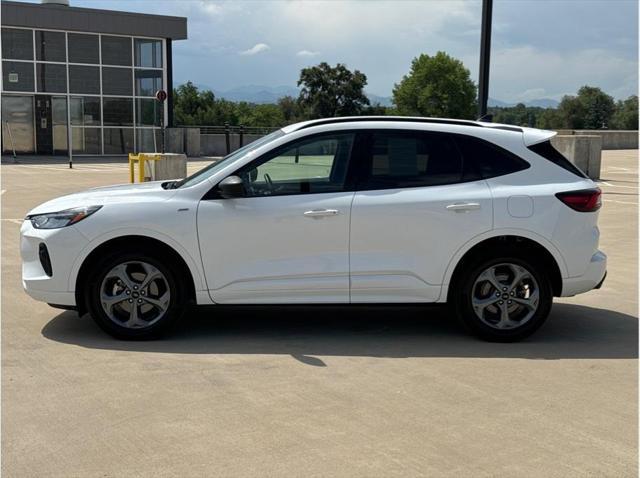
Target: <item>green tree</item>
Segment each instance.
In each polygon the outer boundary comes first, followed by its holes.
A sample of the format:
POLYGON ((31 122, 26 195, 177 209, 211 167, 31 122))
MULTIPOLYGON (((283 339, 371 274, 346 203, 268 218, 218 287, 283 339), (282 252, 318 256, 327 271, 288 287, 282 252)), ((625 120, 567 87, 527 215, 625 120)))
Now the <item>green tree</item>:
POLYGON ((334 68, 327 63, 323 62, 318 65, 302 69, 297 85, 302 87, 298 100, 300 106, 309 118, 319 118, 341 116, 359 115, 364 107, 370 103, 364 92, 364 88, 367 83, 366 75, 357 70, 351 72, 345 65, 338 63, 334 68))
POLYGON ((577 96, 564 96, 558 108, 562 121, 561 127, 571 129, 599 129, 603 127, 608 127, 615 108, 615 104, 613 98, 605 93, 598 87, 583 86, 578 91, 577 96))
POLYGON ((177 125, 193 125, 214 124, 215 120, 215 99, 214 94, 210 91, 199 91, 198 88, 190 81, 185 84, 181 85, 173 91, 174 101, 174 120, 177 125))
POLYGON ((582 104, 584 111, 584 127, 588 129, 596 129, 604 127, 608 127, 615 109, 615 103, 613 97, 605 93, 598 87, 583 86, 578 91, 578 99, 582 104))
POLYGON ((562 117, 558 109, 550 108, 545 109, 538 115, 536 123, 536 127, 544 129, 558 129, 562 128, 563 121, 562 117))
POLYGON ((614 114, 611 119, 611 123, 610 127, 613 129, 630 130, 637 130, 639 126, 638 112, 639 104, 637 95, 633 95, 623 101, 621 100, 617 102, 614 114))
POLYGON ((465 68, 462 62, 441 51, 432 56, 422 54, 413 60, 410 72, 393 88, 393 100, 400 114, 436 117, 462 118, 473 119, 476 114, 476 87, 470 76, 469 70, 465 68))
POLYGON ((291 124, 300 121, 304 119, 300 106, 297 100, 291 96, 284 96, 278 100, 278 105, 282 113, 284 120, 285 124, 291 124))

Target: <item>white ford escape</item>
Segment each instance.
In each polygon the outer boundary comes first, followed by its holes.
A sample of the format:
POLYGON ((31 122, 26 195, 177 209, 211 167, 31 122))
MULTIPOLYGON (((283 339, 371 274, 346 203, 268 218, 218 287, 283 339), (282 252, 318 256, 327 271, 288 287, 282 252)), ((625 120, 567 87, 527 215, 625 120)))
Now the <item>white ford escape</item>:
POLYGON ((600 189, 550 145, 553 132, 469 121, 394 117, 356 117, 318 120, 290 125, 250 144, 184 180, 98 188, 49 201, 30 211, 21 229, 24 289, 35 299, 90 314, 103 329, 120 339, 157 336, 178 320, 187 304, 449 303, 468 328, 485 339, 503 341, 522 339, 540 327, 550 312, 553 296, 571 296, 599 287, 606 273, 606 256, 598 250, 600 189))

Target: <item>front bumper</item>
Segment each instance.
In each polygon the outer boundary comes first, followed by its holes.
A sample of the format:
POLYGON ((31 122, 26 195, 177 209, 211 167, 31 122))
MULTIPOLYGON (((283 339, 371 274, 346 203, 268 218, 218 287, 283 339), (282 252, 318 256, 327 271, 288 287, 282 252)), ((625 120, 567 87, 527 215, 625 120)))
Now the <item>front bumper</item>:
POLYGON ((607 257, 602 251, 597 251, 592 257, 584 274, 576 277, 564 278, 561 296, 566 297, 575 295, 599 288, 602 284, 606 275, 607 265, 607 257))
POLYGON ((20 247, 22 262, 22 277, 23 287, 27 294, 39 301, 67 306, 76 306, 74 287, 70 282, 71 269, 76 260, 78 252, 86 246, 88 240, 73 226, 56 229, 37 229, 33 227, 30 221, 26 220, 22 223, 20 247), (52 273, 50 277, 47 273, 40 259, 40 243, 45 243, 50 258, 52 273))

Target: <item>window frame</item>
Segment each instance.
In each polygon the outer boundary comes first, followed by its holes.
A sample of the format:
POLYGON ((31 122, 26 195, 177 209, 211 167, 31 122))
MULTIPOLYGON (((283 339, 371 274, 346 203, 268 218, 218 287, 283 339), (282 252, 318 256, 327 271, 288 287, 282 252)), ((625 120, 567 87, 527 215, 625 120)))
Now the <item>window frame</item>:
MULTIPOLYGON (((246 195, 241 198, 250 198, 254 199, 290 196, 316 195, 321 194, 334 194, 344 192, 355 192, 355 166, 359 162, 358 158, 360 154, 361 144, 361 130, 353 129, 346 130, 337 130, 314 133, 294 139, 264 153, 248 163, 239 167, 224 177, 236 176, 252 169, 256 168, 274 158, 280 154, 293 148, 298 143, 321 139, 328 136, 348 135, 352 135, 352 139, 351 146, 346 159, 346 170, 344 183, 342 187, 335 191, 314 191, 264 195, 246 195)), ((226 199, 220 193, 218 183, 204 195, 203 200, 220 199, 226 199)), ((333 174, 334 163, 331 174, 333 174)))

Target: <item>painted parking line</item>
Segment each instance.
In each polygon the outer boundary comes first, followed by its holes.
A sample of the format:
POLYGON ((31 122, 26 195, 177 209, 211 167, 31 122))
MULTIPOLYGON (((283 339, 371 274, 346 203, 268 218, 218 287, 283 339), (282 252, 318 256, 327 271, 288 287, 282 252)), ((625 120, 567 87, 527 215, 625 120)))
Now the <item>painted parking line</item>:
POLYGON ((24 219, 3 218, 2 218, 2 221, 5 221, 13 223, 20 225, 24 222, 24 219))

